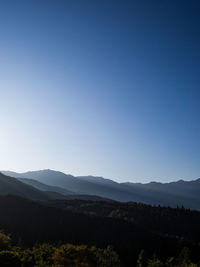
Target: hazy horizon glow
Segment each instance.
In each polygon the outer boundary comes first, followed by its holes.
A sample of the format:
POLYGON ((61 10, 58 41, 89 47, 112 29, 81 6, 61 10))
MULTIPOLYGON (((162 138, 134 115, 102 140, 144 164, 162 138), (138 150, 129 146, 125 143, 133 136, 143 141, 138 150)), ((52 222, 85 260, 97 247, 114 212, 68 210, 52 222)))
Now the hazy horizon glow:
POLYGON ((147 182, 151 180, 166 181, 182 179, 191 180, 200 177, 200 60, 200 4, 196 1, 97 1, 56 1, 52 0, 22 1, 0 1, 0 101, 0 169, 20 172, 43 169, 52 169, 75 175, 92 175, 101 176, 119 181, 147 182))

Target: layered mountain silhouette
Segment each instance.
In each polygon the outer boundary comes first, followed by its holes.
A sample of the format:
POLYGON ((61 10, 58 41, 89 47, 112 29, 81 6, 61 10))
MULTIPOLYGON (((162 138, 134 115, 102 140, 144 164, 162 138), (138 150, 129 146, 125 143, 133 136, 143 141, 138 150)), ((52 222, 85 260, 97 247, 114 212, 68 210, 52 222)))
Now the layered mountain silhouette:
POLYGON ((51 186, 47 184, 45 184, 33 179, 22 178, 18 178, 19 182, 20 180, 21 182, 34 187, 38 189, 39 190, 43 191, 47 191, 56 192, 63 195, 68 195, 75 194, 71 191, 67 190, 67 189, 56 186, 51 186))
POLYGON ((50 200, 59 199, 61 200, 66 199, 64 200, 70 199, 68 200, 75 199, 83 200, 100 201, 110 201, 110 199, 103 198, 99 196, 82 194, 76 194, 70 191, 60 187, 47 185, 36 180, 23 178, 18 178, 10 177, 9 174, 11 174, 14 176, 12 172, 4 172, 8 175, 6 175, 0 172, 0 195, 15 195, 23 197, 34 200, 50 200))
POLYGON ((65 197, 60 194, 56 192, 52 191, 44 191, 46 192, 41 191, 34 187, 26 184, 22 182, 15 178, 7 176, 1 173, 0 174, 0 195, 17 195, 21 196, 35 200, 39 200, 58 199, 62 199, 65 197))
POLYGON ((101 197, 123 202, 132 201, 156 205, 169 206, 174 207, 183 205, 185 208, 200 209, 200 179, 192 181, 186 181, 180 180, 176 182, 166 183, 151 182, 146 184, 136 183, 118 183, 111 180, 100 177, 88 176, 78 176, 78 177, 51 170, 43 170, 41 171, 35 171, 23 173, 18 173, 6 171, 2 172, 5 174, 16 178, 21 182, 46 192, 53 191, 61 196, 64 195, 70 199, 80 197, 80 194, 83 198, 87 199, 86 195, 95 195, 101 197))

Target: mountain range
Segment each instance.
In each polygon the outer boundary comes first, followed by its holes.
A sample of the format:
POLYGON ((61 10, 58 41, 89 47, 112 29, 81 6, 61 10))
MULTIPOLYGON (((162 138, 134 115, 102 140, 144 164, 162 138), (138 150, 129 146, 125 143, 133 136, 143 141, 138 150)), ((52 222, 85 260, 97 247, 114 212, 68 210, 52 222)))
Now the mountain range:
POLYGON ((0 194, 14 194, 23 196, 28 198, 41 200, 46 199, 93 199, 109 199, 122 202, 132 201, 155 205, 168 206, 174 207, 179 206, 183 206, 187 208, 200 210, 200 179, 192 181, 186 181, 180 180, 175 182, 167 183, 150 182, 146 184, 136 183, 118 183, 112 180, 100 177, 88 176, 74 176, 60 172, 51 170, 42 170, 40 171, 35 171, 23 173, 19 173, 8 171, 2 171, 3 174, 0 175, 0 185, 1 187, 0 194))
POLYGON ((27 198, 35 200, 39 200, 56 199, 60 199, 64 198, 61 194, 57 193, 58 192, 48 190, 44 191, 39 190, 36 188, 27 184, 26 184, 15 178, 7 176, 1 173, 0 174, 0 195, 18 195, 27 198))

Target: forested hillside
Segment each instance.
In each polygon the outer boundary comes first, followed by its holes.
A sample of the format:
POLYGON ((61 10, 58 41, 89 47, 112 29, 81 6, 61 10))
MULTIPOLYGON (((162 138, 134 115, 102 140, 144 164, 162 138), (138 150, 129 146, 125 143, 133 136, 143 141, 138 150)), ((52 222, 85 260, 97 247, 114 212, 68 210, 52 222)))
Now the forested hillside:
POLYGON ((66 195, 76 194, 80 195, 94 195, 123 202, 132 201, 156 205, 175 207, 178 205, 187 208, 200 210, 200 178, 193 181, 187 181, 179 180, 174 182, 166 183, 151 182, 146 184, 138 183, 118 183, 112 180, 101 177, 87 176, 74 176, 60 172, 51 170, 42 170, 40 171, 34 171, 23 173, 18 173, 7 171, 3 171, 4 174, 14 177, 27 184, 34 186, 38 189, 52 191, 66 195))
MULTIPOLYGON (((199 255, 199 245, 200 235, 198 227, 200 222, 200 212, 186 210, 182 208, 175 209, 147 206, 142 204, 130 203, 123 204, 116 202, 107 203, 87 201, 61 201, 40 203, 15 196, 4 196, 0 198, 0 229, 4 229, 5 233, 11 233, 13 245, 21 244, 23 249, 30 247, 36 244, 48 243, 58 247, 62 244, 70 243, 74 245, 85 245, 89 247, 94 246, 103 249, 110 245, 119 256, 120 266, 127 267, 131 267, 136 266, 140 252, 144 249, 147 260, 158 257, 161 261, 165 262, 171 257, 177 259, 182 250, 186 247, 190 252, 189 261, 197 264, 200 260, 199 255)), ((92 267, 95 265, 88 265, 92 267)), ((113 267, 115 265, 108 265, 113 267)))
POLYGON ((182 206, 175 208, 155 206, 132 202, 124 203, 112 201, 109 202, 73 200, 51 200, 45 203, 49 206, 60 208, 64 210, 71 211, 74 213, 87 214, 87 215, 103 217, 120 219, 131 223, 135 226, 141 226, 149 231, 156 233, 160 233, 165 234, 176 237, 178 236, 197 241, 200 240, 200 212, 186 209, 182 206))
POLYGON ((7 176, 1 173, 0 174, 0 195, 9 195, 7 194, 17 195, 35 200, 40 200, 55 199, 64 198, 64 196, 56 192, 50 191, 41 191, 34 187, 30 185, 24 183, 15 178, 7 176))

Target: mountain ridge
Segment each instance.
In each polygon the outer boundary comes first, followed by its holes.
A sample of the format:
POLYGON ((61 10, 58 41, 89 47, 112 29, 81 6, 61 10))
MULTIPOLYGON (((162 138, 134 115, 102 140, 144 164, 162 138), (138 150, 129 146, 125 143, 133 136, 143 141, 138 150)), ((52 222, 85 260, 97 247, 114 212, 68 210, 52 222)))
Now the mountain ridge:
POLYGON ((89 176, 75 176, 57 171, 48 170, 33 171, 24 173, 19 173, 4 171, 3 173, 15 176, 15 178, 22 179, 33 179, 41 183, 45 184, 54 188, 57 187, 64 189, 79 195, 93 195, 114 200, 116 201, 125 202, 132 201, 155 205, 169 206, 173 207, 182 206, 193 209, 200 209, 200 179, 189 181, 180 180, 168 183, 152 182, 144 184, 140 183, 119 183, 112 180, 101 177, 89 176))
POLYGON ((58 198, 62 199, 64 197, 60 194, 55 192, 47 191, 43 192, 32 186, 24 183, 13 177, 7 176, 0 172, 0 195, 16 195, 24 197, 35 200, 45 200, 58 198))
POLYGON ((64 175, 73 178, 81 179, 85 179, 90 178, 87 180, 93 180, 93 179, 105 181, 112 181, 113 183, 120 184, 136 184, 147 185, 152 183, 161 184, 169 184, 181 182, 187 182, 200 181, 200 177, 194 178, 191 180, 185 180, 181 178, 179 179, 167 182, 162 182, 154 180, 153 180, 149 182, 134 182, 128 181, 122 182, 118 182, 112 179, 103 177, 104 176, 86 175, 79 175, 77 176, 67 173, 51 169, 41 169, 43 170, 38 170, 22 172, 18 172, 6 170, 0 170, 1 173, 6 173, 10 175, 14 175, 20 178, 22 177, 20 176, 35 176, 36 173, 43 173, 50 174, 52 173, 64 175))

